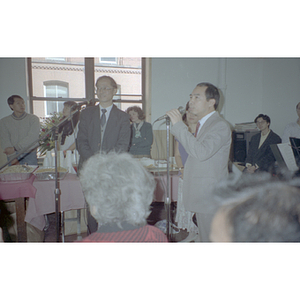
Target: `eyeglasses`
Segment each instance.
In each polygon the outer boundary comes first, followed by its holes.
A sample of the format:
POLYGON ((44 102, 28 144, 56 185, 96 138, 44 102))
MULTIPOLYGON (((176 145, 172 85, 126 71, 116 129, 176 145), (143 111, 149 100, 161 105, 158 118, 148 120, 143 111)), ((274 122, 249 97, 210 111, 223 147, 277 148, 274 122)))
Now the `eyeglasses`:
POLYGON ((267 121, 264 120, 262 121, 257 121, 256 124, 258 125, 263 124, 267 121))
POLYGON ((98 87, 100 88, 96 87, 95 89, 96 93, 98 90, 100 93, 101 90, 106 92, 114 89, 111 87, 98 87))

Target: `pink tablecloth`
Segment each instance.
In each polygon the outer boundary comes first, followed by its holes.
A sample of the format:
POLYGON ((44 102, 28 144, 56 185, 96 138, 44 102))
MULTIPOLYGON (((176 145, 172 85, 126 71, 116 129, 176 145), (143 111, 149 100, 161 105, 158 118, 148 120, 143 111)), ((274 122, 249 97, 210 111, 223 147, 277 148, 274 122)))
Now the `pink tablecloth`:
MULTIPOLYGON (((34 180, 36 176, 32 175, 28 180, 15 182, 0 182, 0 199, 6 200, 21 197, 29 197, 28 207, 26 212, 25 221, 31 224, 42 231, 46 223, 43 215, 55 212, 55 180, 44 180, 46 181, 34 180)), ((60 187, 61 193, 60 197, 61 211, 64 211, 76 209, 81 209, 85 207, 85 201, 79 180, 77 176, 73 174, 67 174, 65 178, 60 181, 60 187)), ((156 172, 155 179, 157 183, 153 201, 158 202, 164 202, 166 192, 167 176, 165 172, 160 177, 156 172)), ((172 203, 177 201, 179 175, 170 175, 170 196, 172 203)))
POLYGON ((22 181, 20 181, 0 182, 0 200, 6 200, 13 199, 21 197, 30 197, 34 198, 36 194, 36 189, 33 185, 33 182, 36 176, 32 175, 26 180, 22 181))
MULTIPOLYGON (((36 198, 30 197, 25 218, 25 221, 31 224, 42 231, 45 225, 45 220, 44 215, 55 212, 55 180, 34 180, 33 185, 37 190, 35 197, 36 198)), ((73 174, 67 174, 65 178, 60 181, 60 187, 59 187, 61 191, 60 200, 61 211, 64 211, 76 209, 81 209, 85 207, 85 201, 82 190, 79 180, 77 176, 73 174)))

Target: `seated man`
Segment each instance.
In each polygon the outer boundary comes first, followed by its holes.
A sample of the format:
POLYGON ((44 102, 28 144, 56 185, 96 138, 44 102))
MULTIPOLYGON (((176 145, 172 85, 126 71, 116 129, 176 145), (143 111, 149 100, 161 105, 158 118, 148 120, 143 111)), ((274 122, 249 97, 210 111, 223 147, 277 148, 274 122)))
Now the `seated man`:
POLYGON ((147 225, 146 219, 150 213, 150 204, 152 203, 155 186, 155 181, 153 175, 146 170, 142 165, 129 154, 125 153, 118 154, 114 152, 106 154, 99 153, 92 156, 85 162, 79 176, 85 198, 90 208, 91 213, 98 223, 98 230, 81 241, 86 242, 168 242, 165 234, 159 229, 154 226, 147 225))
POLYGON ((300 183, 299 178, 289 182, 271 178, 270 174, 265 173, 250 175, 241 176, 238 181, 233 179, 218 187, 215 192, 215 197, 221 201, 227 200, 227 203, 223 204, 214 217, 211 228, 210 240, 214 242, 300 242, 300 226, 299 222, 300 216, 300 183))
POLYGON ((37 165, 37 161, 36 148, 38 144, 33 145, 34 142, 38 140, 39 136, 40 127, 39 118, 36 116, 25 112, 25 103, 22 97, 18 95, 11 95, 7 100, 9 106, 13 112, 10 116, 5 117, 0 120, 0 133, 1 147, 5 150, 3 151, 7 156, 9 161, 15 154, 20 154, 17 158, 12 161, 12 164, 22 164, 27 163, 30 165, 37 165), (30 147, 32 145, 31 149, 27 149, 26 153, 23 153, 23 149, 30 147))
POLYGON ((252 137, 249 144, 249 148, 247 157, 245 161, 245 167, 244 172, 248 173, 261 172, 273 172, 275 158, 271 149, 270 145, 275 144, 281 143, 281 138, 269 128, 271 121, 268 115, 259 114, 254 120, 260 132, 252 137))

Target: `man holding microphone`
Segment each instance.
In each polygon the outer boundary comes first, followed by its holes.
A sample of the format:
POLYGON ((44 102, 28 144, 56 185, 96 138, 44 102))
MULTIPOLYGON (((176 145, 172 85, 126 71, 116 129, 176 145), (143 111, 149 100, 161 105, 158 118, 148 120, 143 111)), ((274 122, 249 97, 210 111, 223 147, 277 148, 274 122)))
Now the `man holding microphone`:
POLYGON ((170 118, 172 125, 171 133, 176 137, 183 146, 188 154, 185 169, 183 181, 183 201, 186 210, 196 213, 200 242, 208 242, 212 218, 218 207, 217 202, 213 199, 212 194, 215 184, 221 180, 226 178, 228 174, 228 164, 231 141, 231 130, 228 123, 222 118, 216 110, 219 104, 220 96, 218 89, 212 84, 203 82, 197 85, 190 96, 189 107, 189 112, 196 115, 199 119, 194 137, 190 132, 187 127, 182 121, 181 113, 176 109, 171 110, 166 113, 170 118))

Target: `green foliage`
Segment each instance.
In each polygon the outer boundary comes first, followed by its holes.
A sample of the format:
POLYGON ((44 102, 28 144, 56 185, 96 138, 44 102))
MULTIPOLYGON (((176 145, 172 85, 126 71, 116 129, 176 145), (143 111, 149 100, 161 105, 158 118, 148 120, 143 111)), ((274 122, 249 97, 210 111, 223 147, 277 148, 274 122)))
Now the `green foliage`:
MULTIPOLYGON (((41 124, 40 133, 40 137, 41 137, 55 125, 59 123, 63 118, 63 117, 62 113, 57 113, 56 112, 49 114, 52 116, 50 117, 45 119, 41 124)), ((51 151, 55 146, 55 143, 53 139, 52 132, 50 132, 44 139, 40 141, 40 145, 39 150, 41 156, 45 154, 46 154, 47 151, 51 151)))

